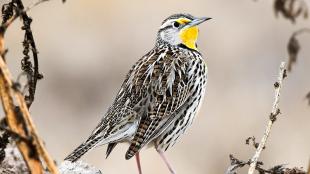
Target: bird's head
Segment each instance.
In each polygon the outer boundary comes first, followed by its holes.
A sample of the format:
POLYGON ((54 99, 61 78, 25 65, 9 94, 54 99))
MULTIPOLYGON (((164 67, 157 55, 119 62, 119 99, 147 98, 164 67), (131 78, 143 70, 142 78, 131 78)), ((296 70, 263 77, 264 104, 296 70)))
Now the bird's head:
POLYGON ((212 19, 207 17, 198 18, 193 16, 189 14, 176 14, 170 16, 162 22, 162 24, 158 32, 157 41, 158 42, 165 42, 172 45, 186 47, 195 50, 197 50, 196 42, 198 37, 198 25, 210 19, 212 19))

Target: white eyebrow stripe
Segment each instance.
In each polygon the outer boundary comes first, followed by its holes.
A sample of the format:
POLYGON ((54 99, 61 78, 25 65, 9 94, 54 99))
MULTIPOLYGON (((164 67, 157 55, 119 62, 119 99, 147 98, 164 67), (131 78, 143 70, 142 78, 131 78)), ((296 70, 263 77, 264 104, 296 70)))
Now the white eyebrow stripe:
POLYGON ((166 27, 172 23, 173 22, 181 18, 186 19, 190 21, 192 20, 186 17, 181 17, 179 18, 169 19, 164 23, 161 25, 160 29, 162 29, 166 27))
POLYGON ((162 29, 166 27, 176 20, 177 19, 170 19, 168 20, 164 23, 161 25, 160 29, 162 29))

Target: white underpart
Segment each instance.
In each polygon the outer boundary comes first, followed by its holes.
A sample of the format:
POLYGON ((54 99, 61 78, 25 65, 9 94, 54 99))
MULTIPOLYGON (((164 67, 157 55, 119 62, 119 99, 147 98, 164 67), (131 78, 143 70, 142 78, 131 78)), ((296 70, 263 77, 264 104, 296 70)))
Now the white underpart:
POLYGON ((104 139, 94 146, 97 147, 108 143, 115 142, 116 142, 123 139, 131 140, 131 139, 134 135, 138 127, 138 121, 131 124, 126 124, 126 126, 125 126, 115 134, 114 135, 110 135, 109 137, 104 139))

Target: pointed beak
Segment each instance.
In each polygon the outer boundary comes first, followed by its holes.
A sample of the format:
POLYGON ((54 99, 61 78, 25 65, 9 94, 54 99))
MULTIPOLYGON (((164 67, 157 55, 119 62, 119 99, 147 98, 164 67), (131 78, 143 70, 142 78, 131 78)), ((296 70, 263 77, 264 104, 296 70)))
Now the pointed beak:
POLYGON ((200 24, 208 20, 212 19, 213 18, 205 17, 200 17, 202 18, 197 18, 193 20, 185 26, 187 27, 185 28, 189 28, 200 24))

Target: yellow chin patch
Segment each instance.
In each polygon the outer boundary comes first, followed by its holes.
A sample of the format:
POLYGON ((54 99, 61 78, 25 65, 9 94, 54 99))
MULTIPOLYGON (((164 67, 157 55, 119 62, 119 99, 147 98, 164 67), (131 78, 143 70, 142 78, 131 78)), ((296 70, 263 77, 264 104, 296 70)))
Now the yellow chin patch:
POLYGON ((180 31, 180 37, 182 41, 183 44, 187 47, 192 49, 197 50, 196 43, 198 36, 198 27, 196 26, 192 26, 194 27, 187 28, 180 31))

